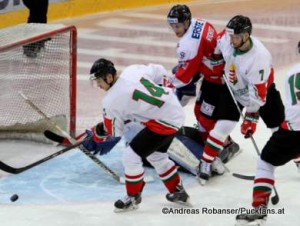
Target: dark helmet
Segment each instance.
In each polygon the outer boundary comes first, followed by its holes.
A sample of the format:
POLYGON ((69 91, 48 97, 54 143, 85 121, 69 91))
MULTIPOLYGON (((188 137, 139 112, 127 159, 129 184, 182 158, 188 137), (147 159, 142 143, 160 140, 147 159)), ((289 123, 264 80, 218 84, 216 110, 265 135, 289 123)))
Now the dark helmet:
POLYGON ((240 15, 236 15, 238 16, 233 17, 228 23, 226 27, 229 28, 226 30, 232 30, 231 34, 242 34, 240 33, 248 32, 249 34, 250 35, 252 31, 252 25, 250 20, 248 17, 240 15))
POLYGON ((97 60, 96 60, 93 65, 91 69, 90 68, 91 79, 104 78, 105 78, 106 75, 110 73, 111 74, 114 76, 116 75, 116 70, 113 63, 107 59, 101 58, 97 60))
POLYGON ((182 23, 186 21, 187 20, 191 21, 191 13, 189 7, 185 5, 178 5, 180 4, 173 6, 170 10, 168 14, 167 19, 170 24, 175 23, 182 23))

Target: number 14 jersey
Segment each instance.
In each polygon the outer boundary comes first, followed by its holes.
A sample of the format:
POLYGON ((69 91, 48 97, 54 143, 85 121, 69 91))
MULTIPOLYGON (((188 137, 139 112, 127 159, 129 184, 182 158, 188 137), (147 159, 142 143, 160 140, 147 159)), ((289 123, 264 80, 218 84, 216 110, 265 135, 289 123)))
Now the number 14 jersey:
POLYGON ((166 75, 166 70, 160 65, 149 64, 151 65, 132 65, 126 68, 121 74, 116 82, 106 93, 102 102, 104 123, 108 133, 113 136, 122 136, 125 122, 129 120, 142 123, 152 131, 159 134, 167 135, 175 133, 184 123, 184 111, 176 96, 170 88, 162 87, 156 84, 161 83, 163 76, 166 75))

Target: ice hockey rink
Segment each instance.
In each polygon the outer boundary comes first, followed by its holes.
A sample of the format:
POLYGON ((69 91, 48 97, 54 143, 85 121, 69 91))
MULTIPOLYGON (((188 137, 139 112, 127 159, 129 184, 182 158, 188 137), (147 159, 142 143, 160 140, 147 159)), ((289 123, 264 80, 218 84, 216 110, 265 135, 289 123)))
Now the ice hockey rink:
MULTIPOLYGON (((252 182, 235 178, 231 174, 235 172, 247 175, 254 175, 257 155, 252 143, 242 137, 238 126, 231 136, 241 145, 242 153, 225 165, 231 170, 222 176, 212 178, 205 186, 201 186, 193 176, 180 172, 185 187, 190 196, 193 207, 184 208, 168 202, 165 198, 166 190, 153 169, 146 169, 146 175, 154 177, 154 181, 146 184, 143 194, 143 200, 138 211, 116 214, 112 203, 125 195, 125 186, 115 181, 77 149, 68 152, 23 173, 14 175, 0 171, 0 226, 54 226, 146 225, 182 226, 186 225, 225 226, 234 225, 236 212, 241 208, 251 209, 252 182), (10 202, 10 196, 14 194, 19 194, 19 199, 15 202, 10 202), (168 213, 176 210, 178 214, 168 213), (226 210, 227 214, 217 212, 226 210)), ((88 81, 89 70, 94 61, 101 57, 109 58, 114 62, 119 71, 131 64, 161 63, 169 70, 177 63, 175 52, 177 39, 167 25, 166 16, 171 6, 182 1, 170 1, 172 4, 131 10, 102 13, 54 22, 77 26, 78 32, 77 135, 101 120, 101 99, 104 93, 88 81)), ((191 9, 193 17, 201 17, 210 21, 219 32, 234 15, 241 14, 249 16, 253 24, 253 34, 261 39, 272 54, 273 58, 277 86, 284 98, 283 81, 287 69, 299 61, 295 48, 300 38, 300 0, 288 0, 284 1, 274 0, 216 0, 214 1, 197 1, 187 4, 191 9)), ((269 214, 266 226, 283 226, 300 225, 299 206, 300 175, 292 161, 276 170, 276 186, 280 200, 277 205, 268 207, 276 211, 283 211, 283 214, 269 214)), ((15 167, 22 167, 59 150, 56 146, 19 141, 0 141, 0 160, 15 167)), ((120 142, 109 155, 101 156, 101 160, 122 176, 121 152, 124 144, 120 142)), ((260 150, 272 133, 260 121, 254 138, 260 150)), ((187 126, 195 123, 193 115, 193 101, 185 109, 187 126)))

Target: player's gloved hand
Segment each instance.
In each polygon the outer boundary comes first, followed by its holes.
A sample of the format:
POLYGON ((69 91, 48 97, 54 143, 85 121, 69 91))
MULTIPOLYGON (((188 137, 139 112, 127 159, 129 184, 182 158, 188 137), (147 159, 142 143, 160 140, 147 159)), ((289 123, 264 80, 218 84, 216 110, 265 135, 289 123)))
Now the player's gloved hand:
POLYGON ((252 113, 246 112, 244 120, 242 124, 241 125, 241 133, 245 136, 243 137, 248 138, 254 134, 256 130, 256 126, 259 118, 259 114, 258 112, 252 113))
POLYGON ((180 65, 177 65, 173 67, 172 70, 172 74, 174 75, 177 71, 179 69, 180 65))
POLYGON ((100 154, 100 155, 104 155, 111 151, 116 144, 120 141, 121 137, 118 137, 108 136, 105 130, 104 129, 103 123, 99 123, 98 125, 90 130, 86 130, 86 137, 83 142, 79 147, 80 149, 84 151, 86 150, 92 152, 93 155, 100 154))
POLYGON ((199 73, 198 75, 197 73, 193 78, 191 82, 188 84, 182 87, 178 88, 176 88, 175 93, 182 106, 184 106, 188 103, 190 99, 196 96, 196 90, 197 86, 196 84, 200 77, 199 73))
POLYGON ((172 77, 165 75, 163 77, 163 85, 162 83, 163 87, 167 87, 173 89, 174 87, 174 85, 172 83, 172 77))
POLYGON ((105 130, 104 129, 103 123, 100 123, 98 124, 90 130, 86 130, 86 137, 82 143, 79 147, 82 150, 86 150, 88 151, 93 152, 94 155, 100 153, 101 155, 101 151, 102 147, 99 145, 107 139, 107 134, 105 130))

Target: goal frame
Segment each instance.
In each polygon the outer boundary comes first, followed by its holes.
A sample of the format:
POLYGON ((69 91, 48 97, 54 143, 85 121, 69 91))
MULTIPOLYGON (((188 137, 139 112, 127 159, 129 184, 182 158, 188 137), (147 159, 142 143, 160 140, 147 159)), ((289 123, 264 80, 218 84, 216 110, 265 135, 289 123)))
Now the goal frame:
POLYGON ((70 56, 69 63, 70 67, 69 70, 70 72, 69 77, 70 83, 69 87, 70 101, 69 105, 70 113, 69 132, 72 137, 75 137, 76 129, 76 106, 77 74, 77 31, 76 27, 72 25, 73 26, 66 26, 62 28, 53 29, 52 31, 42 33, 33 37, 22 39, 18 41, 6 45, 0 46, 0 52, 7 51, 14 48, 26 45, 50 38, 55 35, 65 33, 70 33, 69 48, 70 51, 69 56, 70 56))

